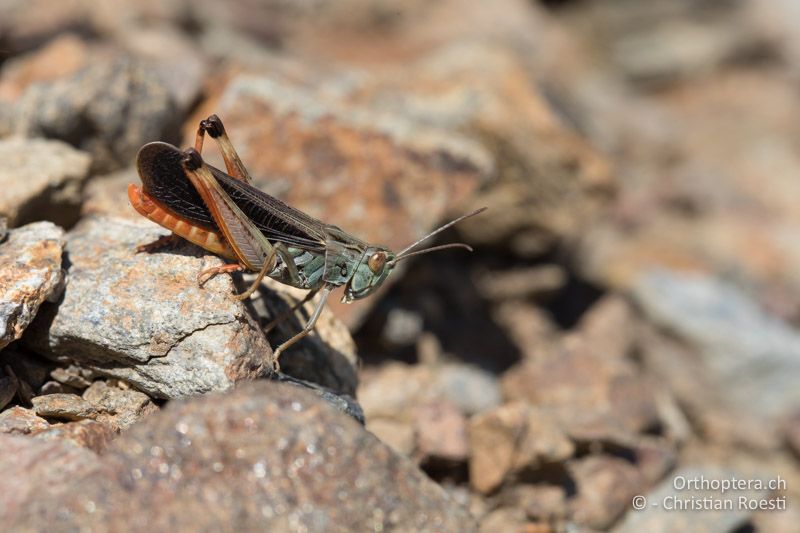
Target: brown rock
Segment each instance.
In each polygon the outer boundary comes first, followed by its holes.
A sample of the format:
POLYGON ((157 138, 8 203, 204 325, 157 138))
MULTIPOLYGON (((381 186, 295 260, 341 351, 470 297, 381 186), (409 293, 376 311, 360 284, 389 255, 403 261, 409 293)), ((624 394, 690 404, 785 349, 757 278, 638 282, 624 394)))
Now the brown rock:
POLYGON ((93 376, 93 372, 81 368, 76 365, 70 365, 66 367, 59 367, 53 370, 50 375, 53 379, 65 385, 81 390, 85 389, 92 384, 91 380, 93 376))
POLYGON ((574 453, 574 446, 561 431, 558 426, 548 413, 521 402, 504 405, 494 410, 474 416, 469 424, 470 458, 469 464, 471 485, 477 490, 483 493, 489 493, 499 486, 510 472, 525 470, 534 470, 542 464, 566 460, 574 453))
POLYGON ((581 319, 576 332, 567 341, 569 350, 574 351, 580 350, 606 358, 614 358, 621 359, 627 356, 633 347, 636 337, 636 329, 637 323, 630 305, 624 297, 613 293, 604 297, 592 306, 581 319))
POLYGON ((413 419, 413 411, 418 406, 445 402, 456 407, 466 416, 492 409, 501 403, 500 391, 495 378, 490 374, 470 365, 454 363, 431 366, 410 365, 397 363, 381 366, 376 372, 365 373, 358 395, 368 418, 413 419))
POLYGON ((416 409, 415 424, 417 439, 416 459, 420 462, 441 460, 456 462, 461 462, 467 460, 468 452, 467 425, 465 416, 454 406, 445 402, 420 406, 416 409))
POLYGON ((105 423, 93 420, 81 420, 79 421, 52 425, 45 430, 37 432, 32 436, 39 440, 54 440, 66 442, 76 446, 89 449, 97 453, 104 453, 116 434, 115 430, 109 425, 105 423))
POLYGON ((72 34, 62 34, 34 52, 13 58, 4 66, 2 77, 0 77, 0 99, 17 100, 28 86, 33 83, 48 83, 76 72, 86 65, 90 58, 89 48, 81 39, 72 34))
POLYGON ((569 470, 576 484, 577 495, 570 503, 572 518, 577 524, 598 529, 606 529, 629 507, 633 496, 641 493, 644 488, 643 480, 635 468, 624 460, 608 456, 591 456, 573 461, 569 465, 569 470))
POLYGON ((658 482, 670 471, 675 467, 678 459, 678 451, 673 443, 668 442, 666 439, 655 437, 641 437, 632 449, 635 465, 647 486, 653 486, 658 482))
POLYGON ((99 413, 98 419, 109 425, 118 431, 123 431, 142 418, 158 411, 159 409, 148 396, 138 391, 110 386, 105 382, 97 381, 84 391, 82 397, 96 407, 99 413))
POLYGON ((470 530, 473 526, 466 512, 454 504, 441 489, 405 459, 398 456, 353 421, 305 390, 263 381, 242 386, 228 396, 210 395, 187 402, 171 402, 165 410, 130 429, 103 458, 103 468, 88 479, 80 479, 72 490, 52 496, 42 495, 5 523, 37 528, 52 523, 58 513, 62 527, 125 529, 217 529, 221 528, 281 530, 301 526, 310 530, 343 529, 406 528, 416 530, 470 530))
POLYGON ((550 527, 544 524, 538 524, 528 521, 523 510, 518 508, 506 507, 501 507, 490 512, 481 519, 479 530, 482 533, 491 533, 501 531, 513 531, 523 533, 549 533, 553 531, 550 527))
POLYGON ((643 431, 658 426, 659 420, 653 386, 647 379, 639 375, 634 366, 626 360, 606 358, 601 354, 587 353, 582 349, 542 360, 526 361, 504 375, 502 385, 506 397, 513 400, 520 399, 551 410, 570 433, 580 432, 582 427, 591 428, 591 432, 599 437, 605 426, 609 435, 617 435, 621 430, 631 433, 643 431))
POLYGON ((481 196, 474 200, 475 205, 489 205, 491 215, 465 222, 460 229, 473 241, 495 244, 508 239, 516 252, 526 255, 539 255, 561 237, 577 236, 580 230, 606 201, 614 184, 608 160, 568 126, 532 79, 521 60, 507 47, 495 43, 467 40, 441 47, 414 64, 411 77, 406 66, 394 77, 388 76, 368 89, 357 92, 354 98, 370 101, 408 117, 418 117, 427 123, 465 133, 467 137, 477 140, 490 152, 498 176, 481 196))
POLYGON ((49 424, 46 420, 36 415, 33 410, 17 406, 14 406, 0 413, 0 433, 17 434, 26 434, 35 433, 48 428, 49 424))
POLYGON ((524 358, 536 360, 548 358, 557 352, 557 346, 559 339, 557 332, 557 327, 550 315, 540 307, 521 300, 509 300, 499 303, 493 311, 493 317, 497 323, 506 330, 513 341, 520 350, 524 358))
POLYGON ((68 420, 73 420, 94 419, 98 417, 98 412, 94 405, 77 395, 71 394, 50 394, 33 398, 33 408, 35 413, 41 417, 68 420))
POLYGON ((538 485, 520 484, 511 488, 509 493, 502 495, 503 502, 508 506, 522 509, 528 519, 551 524, 562 521, 566 518, 568 509, 565 489, 560 486, 542 484, 538 485))
POLYGON ((48 222, 38 222, 12 231, 7 240, 0 245, 0 350, 12 341, 20 338, 24 330, 34 318, 42 302, 55 296, 62 287, 61 256, 64 243, 63 230, 48 222))
POLYGON ((367 429, 382 441, 398 453, 410 457, 414 451, 415 445, 415 433, 414 428, 411 423, 401 422, 381 418, 377 419, 367 419, 367 429))
POLYGON ((15 435, 0 435, 0 446, 4 453, 0 454, 0 520, 6 528, 15 523, 29 530, 38 529, 29 522, 16 521, 25 514, 25 508, 37 500, 52 498, 56 495, 75 490, 75 486, 98 466, 97 456, 88 450, 59 441, 43 441, 15 435))

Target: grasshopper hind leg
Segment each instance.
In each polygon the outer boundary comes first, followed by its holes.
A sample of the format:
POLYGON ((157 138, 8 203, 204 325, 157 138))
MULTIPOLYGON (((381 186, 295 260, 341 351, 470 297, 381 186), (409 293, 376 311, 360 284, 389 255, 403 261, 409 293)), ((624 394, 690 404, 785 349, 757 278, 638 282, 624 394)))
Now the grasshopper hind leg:
POLYGON ((228 174, 248 184, 252 179, 249 174, 235 149, 226 132, 223 123, 216 114, 213 114, 206 119, 201 120, 196 135, 195 144, 195 148, 200 154, 202 151, 204 138, 206 133, 215 140, 222 154, 223 158, 228 174))

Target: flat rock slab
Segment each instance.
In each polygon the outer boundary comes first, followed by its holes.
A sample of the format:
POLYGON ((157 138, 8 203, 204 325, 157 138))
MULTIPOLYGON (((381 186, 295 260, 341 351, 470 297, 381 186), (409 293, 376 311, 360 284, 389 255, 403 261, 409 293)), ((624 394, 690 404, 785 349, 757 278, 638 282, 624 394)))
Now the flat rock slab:
POLYGON ((34 318, 42 302, 56 294, 62 283, 62 249, 64 245, 64 231, 50 222, 38 222, 11 231, 6 241, 0 244, 0 349, 21 336, 24 330, 34 318))
POLYGON ((0 139, 0 186, 0 217, 6 216, 10 227, 45 218, 59 222, 70 215, 60 212, 64 209, 76 213, 81 200, 80 191, 82 182, 87 178, 91 161, 89 155, 74 148, 63 142, 36 138, 27 139, 19 137, 0 139))
POLYGON ((191 531, 252 530, 358 531, 395 529, 409 531, 473 531, 470 516, 409 461, 398 455, 348 417, 329 406, 308 391, 277 383, 263 381, 245 384, 229 395, 210 395, 183 403, 171 402, 165 410, 138 424, 113 444, 102 460, 102 467, 76 483, 74 489, 32 498, 4 524, 24 525, 31 530, 46 530, 56 520, 62 529, 185 530, 191 531))
POLYGON ((272 367, 269 345, 241 302, 232 299, 233 286, 230 276, 217 276, 200 289, 197 284, 197 274, 203 269, 220 264, 220 260, 187 243, 160 253, 136 253, 137 245, 149 243, 166 233, 147 220, 133 221, 108 217, 88 217, 67 236, 66 250, 69 255, 69 279, 61 303, 44 308, 24 341, 33 350, 58 361, 73 362, 102 374, 123 379, 154 397, 174 398, 229 388, 238 380, 268 375, 272 367))

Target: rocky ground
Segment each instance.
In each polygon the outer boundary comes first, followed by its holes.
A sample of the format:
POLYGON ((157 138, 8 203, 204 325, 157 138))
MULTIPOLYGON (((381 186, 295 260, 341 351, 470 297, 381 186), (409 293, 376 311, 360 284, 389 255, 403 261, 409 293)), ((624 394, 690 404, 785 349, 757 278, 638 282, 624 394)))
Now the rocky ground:
MULTIPOLYGON (((0 0, 0 461, 0 524, 3 530, 142 530, 661 531, 794 531, 800 519, 800 145, 800 10, 792 0, 365 1, 294 3, 283 2, 0 0), (222 260, 188 243, 150 254, 135 249, 169 232, 140 217, 127 203, 126 184, 139 182, 132 162, 140 145, 155 140, 191 145, 198 122, 213 112, 220 116, 258 187, 321 219, 338 225, 366 240, 399 249, 451 217, 484 205, 490 210, 441 235, 435 243, 465 240, 476 252, 449 251, 409 260, 376 296, 349 306, 331 304, 312 335, 281 357, 283 375, 272 374, 272 348, 301 328, 303 313, 273 332, 263 326, 304 294, 270 281, 244 304, 229 297, 247 286, 250 277, 223 275, 198 288, 196 274, 222 260), (780 490, 752 487, 731 494, 680 488, 675 479, 784 479, 780 490), (672 498, 737 499, 733 511, 669 511, 662 503, 672 498), (742 508, 738 498, 785 503, 783 511, 742 508), (637 494, 651 502, 643 512, 631 508, 637 494)), ((220 166, 212 142, 205 157, 220 166)))

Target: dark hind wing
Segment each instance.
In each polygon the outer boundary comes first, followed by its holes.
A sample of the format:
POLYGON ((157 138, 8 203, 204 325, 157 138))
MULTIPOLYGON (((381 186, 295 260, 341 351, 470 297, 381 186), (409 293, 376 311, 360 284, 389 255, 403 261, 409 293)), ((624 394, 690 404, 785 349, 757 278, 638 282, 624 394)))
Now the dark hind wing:
MULTIPOLYGON (((270 241, 279 241, 288 245, 312 251, 324 251, 326 236, 322 223, 255 188, 209 165, 214 176, 220 183, 225 191, 270 241)), ((203 228, 219 231, 218 227, 200 195, 185 175, 181 162, 184 153, 175 146, 161 142, 153 142, 142 147, 137 156, 137 168, 146 192, 171 211, 203 228)))
POLYGON ((144 186, 145 191, 168 209, 202 227, 215 230, 219 229, 213 219, 210 212, 197 191, 185 175, 181 163, 182 151, 176 147, 162 142, 152 142, 142 147, 137 155, 136 163, 138 172, 144 186))

